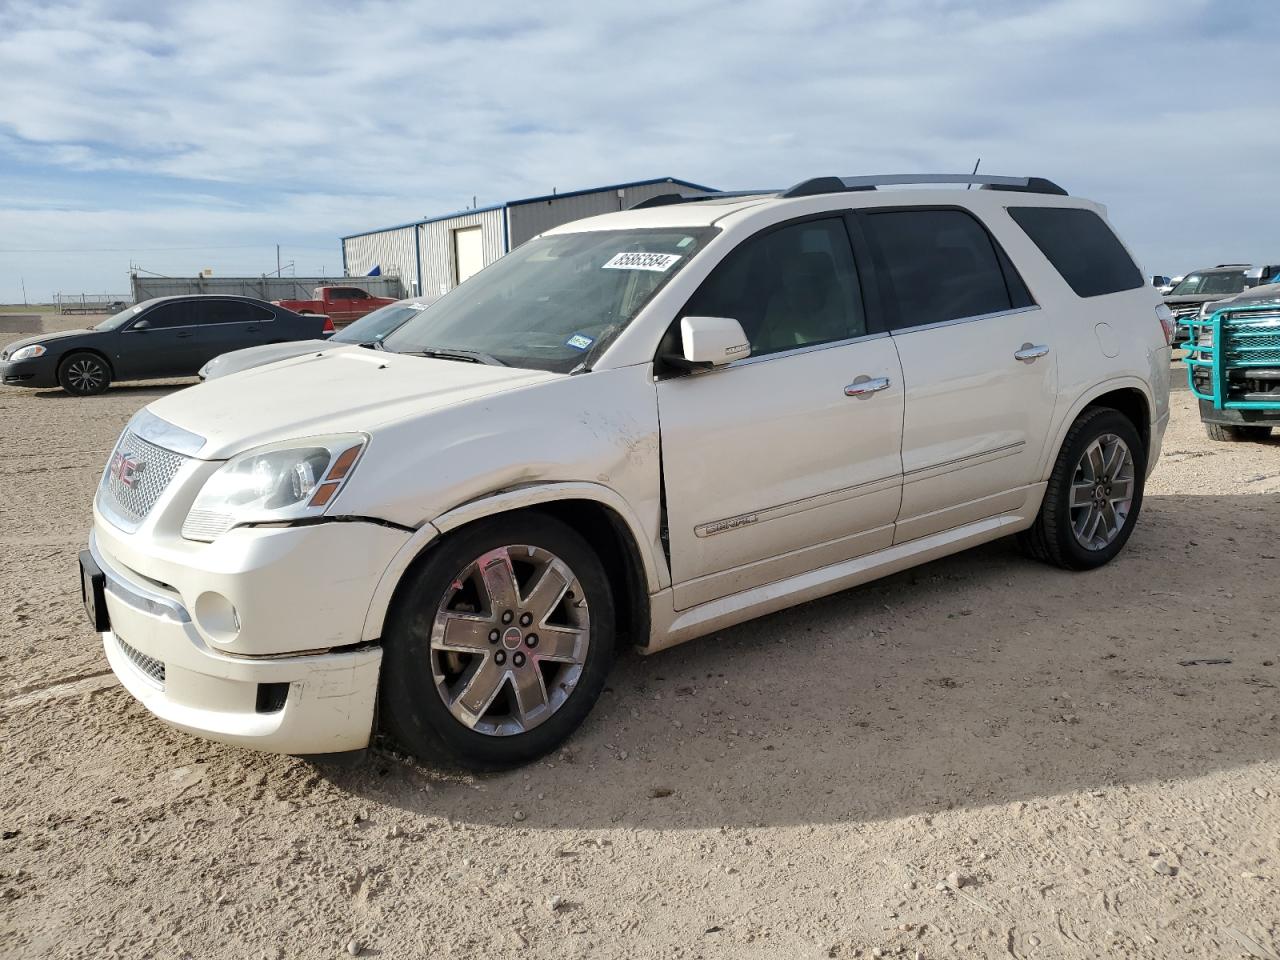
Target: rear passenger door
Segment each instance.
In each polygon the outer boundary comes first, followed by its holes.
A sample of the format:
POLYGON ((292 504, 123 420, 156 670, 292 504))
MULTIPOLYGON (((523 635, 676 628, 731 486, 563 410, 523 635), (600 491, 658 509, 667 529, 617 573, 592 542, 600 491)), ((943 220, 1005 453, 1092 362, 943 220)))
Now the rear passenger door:
POLYGON ((256 304, 243 301, 214 298, 202 302, 202 315, 201 364, 223 353, 271 342, 274 316, 269 310, 256 304))
POLYGON ((906 392, 902 450, 904 491, 895 534, 897 544, 1023 507, 1035 482, 1059 390, 1050 317, 1035 304, 1007 255, 976 216, 963 208, 866 209, 861 217, 874 250, 889 309, 889 321, 901 361, 906 392))

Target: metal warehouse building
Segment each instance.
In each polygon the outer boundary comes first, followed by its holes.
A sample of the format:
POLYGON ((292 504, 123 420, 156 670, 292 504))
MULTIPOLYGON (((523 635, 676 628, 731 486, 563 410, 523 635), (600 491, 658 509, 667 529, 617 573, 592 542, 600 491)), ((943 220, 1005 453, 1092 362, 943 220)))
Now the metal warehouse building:
POLYGON ((342 237, 344 272, 349 276, 364 275, 378 267, 382 274, 399 276, 408 294, 444 293, 521 243, 563 223, 626 208, 657 195, 675 193, 691 197, 718 192, 712 188, 673 178, 661 178, 517 200, 342 237))

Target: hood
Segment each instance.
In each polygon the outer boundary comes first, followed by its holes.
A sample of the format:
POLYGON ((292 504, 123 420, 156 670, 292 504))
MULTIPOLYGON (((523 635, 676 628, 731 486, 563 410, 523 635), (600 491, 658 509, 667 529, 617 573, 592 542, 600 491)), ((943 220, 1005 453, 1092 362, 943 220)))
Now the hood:
MULTIPOLYGON (((1169 307, 1200 304, 1213 300, 1224 299, 1224 295, 1220 293, 1212 294, 1197 294, 1191 295, 1169 296, 1164 296, 1164 303, 1169 307)), ((1225 295, 1228 299, 1236 295, 1225 295)))
POLYGON ((225 376, 261 365, 305 355, 329 348, 330 344, 324 340, 302 340, 275 344, 267 344, 237 350, 222 354, 209 361, 201 370, 201 374, 206 380, 225 376))
POLYGON ((222 459, 269 442, 336 433, 374 431, 381 425, 426 415, 437 410, 568 375, 402 355, 352 346, 335 346, 328 350, 249 369, 170 394, 145 408, 155 416, 206 439, 197 455, 203 459, 222 459))
POLYGON ((88 335, 97 335, 97 331, 85 329, 45 333, 26 337, 8 344, 4 347, 3 352, 7 355, 22 347, 39 343, 48 343, 52 341, 68 339, 88 335))

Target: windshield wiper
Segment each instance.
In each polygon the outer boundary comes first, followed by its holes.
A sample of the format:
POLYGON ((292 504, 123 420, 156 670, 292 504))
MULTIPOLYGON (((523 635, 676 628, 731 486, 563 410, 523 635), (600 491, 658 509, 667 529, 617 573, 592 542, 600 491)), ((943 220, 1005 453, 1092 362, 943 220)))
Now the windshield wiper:
POLYGON ((406 354, 436 359, 453 360, 499 366, 507 366, 507 364, 493 356, 477 351, 458 349, 433 348, 413 351, 400 351, 406 354))

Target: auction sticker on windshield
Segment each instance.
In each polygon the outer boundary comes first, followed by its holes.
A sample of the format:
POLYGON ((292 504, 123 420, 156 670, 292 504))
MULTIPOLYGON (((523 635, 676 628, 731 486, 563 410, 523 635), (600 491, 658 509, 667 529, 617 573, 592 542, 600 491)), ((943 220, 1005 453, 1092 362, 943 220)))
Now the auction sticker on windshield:
POLYGON ((646 270, 660 272, 666 272, 670 267, 681 259, 681 255, 675 254, 640 252, 620 252, 603 265, 603 269, 646 270))

